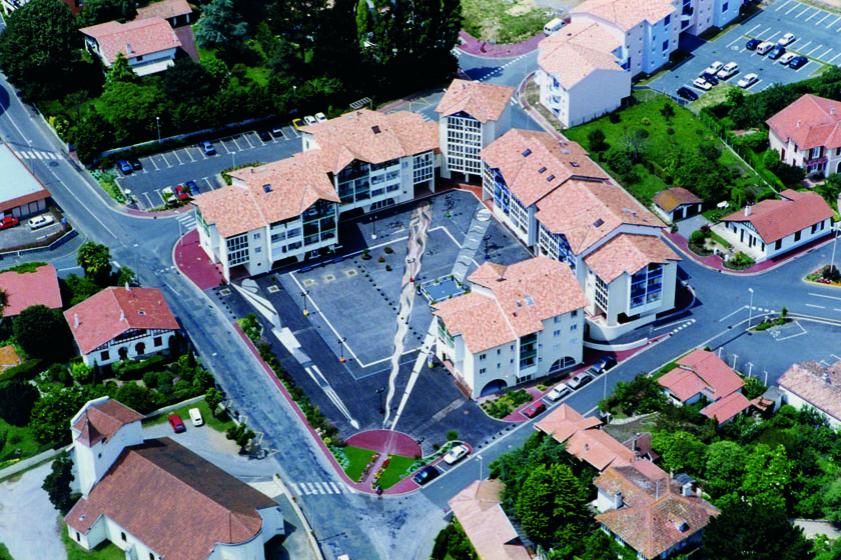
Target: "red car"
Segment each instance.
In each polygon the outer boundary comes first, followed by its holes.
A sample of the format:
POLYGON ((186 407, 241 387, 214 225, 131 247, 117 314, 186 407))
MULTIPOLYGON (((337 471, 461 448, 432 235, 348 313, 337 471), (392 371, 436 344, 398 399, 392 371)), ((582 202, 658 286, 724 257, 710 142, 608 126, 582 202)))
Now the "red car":
POLYGON ((533 418, 546 410, 546 405, 541 401, 537 401, 522 410, 522 414, 528 418, 533 418))
POLYGON ((181 418, 177 415, 173 414, 173 415, 168 416, 168 421, 172 428, 175 433, 182 433, 186 431, 186 427, 181 418))
POLYGON ((189 199, 191 194, 189 188, 182 184, 178 184, 175 189, 175 193, 178 199, 182 201, 189 199))
POLYGON ((19 225, 19 219, 15 217, 11 216, 3 216, 0 220, 0 230, 11 228, 19 225))

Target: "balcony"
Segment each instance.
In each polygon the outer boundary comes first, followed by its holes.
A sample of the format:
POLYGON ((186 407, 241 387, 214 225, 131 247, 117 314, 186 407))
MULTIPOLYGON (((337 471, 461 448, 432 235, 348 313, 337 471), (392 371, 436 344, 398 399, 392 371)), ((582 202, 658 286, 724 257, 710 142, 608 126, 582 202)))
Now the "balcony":
POLYGON ((819 165, 825 165, 828 159, 826 155, 821 156, 809 159, 804 159, 804 166, 809 167, 819 165))

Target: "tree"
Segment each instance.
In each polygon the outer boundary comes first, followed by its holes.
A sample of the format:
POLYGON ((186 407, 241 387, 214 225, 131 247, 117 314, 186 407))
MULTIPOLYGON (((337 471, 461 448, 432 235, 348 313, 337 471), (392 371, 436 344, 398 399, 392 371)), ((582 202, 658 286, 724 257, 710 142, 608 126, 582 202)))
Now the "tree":
POLYGON ((13 331, 16 341, 28 355, 50 361, 59 361, 67 357, 70 352, 71 344, 71 337, 68 325, 59 311, 50 309, 43 305, 36 305, 24 309, 16 318, 13 325, 13 331))
POLYGON ((773 150, 768 150, 763 155, 763 162, 766 168, 770 171, 787 187, 799 187, 801 182, 805 177, 805 171, 799 167, 793 166, 781 161, 778 153, 773 150))
POLYGON ((205 401, 209 408, 212 415, 216 416, 218 409, 224 398, 222 392, 214 387, 210 387, 205 394, 205 401))
POLYGON ((604 411, 619 412, 629 416, 637 414, 643 414, 658 411, 668 405, 668 400, 660 386, 654 378, 641 373, 629 382, 619 382, 611 395, 599 404, 599 408, 604 411))
POLYGON ((95 108, 91 107, 83 113, 81 117, 75 121, 70 130, 70 138, 74 144, 77 156, 84 162, 90 162, 100 154, 109 144, 113 139, 114 133, 111 125, 95 108))
POLYGON ((76 382, 83 385, 91 383, 93 380, 93 369, 85 364, 81 361, 73 361, 70 365, 71 376, 76 382))
POLYGON ((455 519, 443 529, 439 533, 436 537, 431 558, 434 560, 445 560, 450 558, 454 560, 479 560, 469 541, 463 531, 457 519, 455 519))
POLYGON ((324 0, 276 0, 268 6, 268 20, 273 31, 278 34, 282 34, 285 38, 296 46, 302 57, 305 52, 312 49, 318 39, 321 35, 325 14, 328 8, 328 2, 324 0))
POLYGON ((707 481, 704 488, 714 496, 719 496, 738 491, 745 471, 745 450, 739 445, 732 441, 723 440, 711 444, 707 447, 704 474, 707 481))
POLYGON ((703 472, 706 446, 694 435, 684 431, 678 431, 671 433, 657 431, 652 438, 652 447, 661 454, 664 466, 669 470, 677 472, 688 471, 696 474, 703 472))
POLYGON ((247 447, 251 441, 256 435, 254 431, 249 428, 243 423, 230 427, 226 432, 226 438, 234 441, 240 448, 240 454, 244 454, 247 447))
POLYGON ((98 109, 103 116, 113 128, 113 134, 112 143, 120 143, 128 141, 153 138, 157 130, 155 117, 166 113, 167 101, 157 81, 145 81, 138 83, 119 81, 108 84, 99 100, 98 109))
POLYGON ((604 157, 604 161, 609 169, 622 182, 631 184, 639 182, 639 177, 634 167, 634 163, 627 150, 620 147, 614 146, 605 153, 604 157))
POLYGON ((122 52, 119 52, 116 57, 111 66, 108 70, 106 76, 106 85, 111 85, 117 82, 128 82, 137 83, 140 81, 138 76, 130 66, 125 56, 122 52))
POLYGON ((660 110, 660 114, 667 120, 668 120, 675 115, 675 111, 673 103, 669 101, 666 101, 660 110))
POLYGON ((51 467, 51 471, 46 477, 42 485, 42 489, 46 491, 52 504, 62 515, 66 515, 70 510, 78 499, 78 496, 73 494, 70 485, 75 478, 72 472, 73 466, 73 462, 66 452, 61 452, 53 462, 51 467))
POLYGON ((586 491, 567 465, 555 464, 550 466, 540 465, 533 469, 524 483, 517 499, 515 508, 518 521, 529 536, 538 542, 551 543, 558 541, 561 534, 567 529, 582 525, 587 518, 587 495, 586 491))
POLYGON ((836 478, 824 488, 822 492, 822 507, 825 518, 837 525, 841 524, 841 478, 836 478))
POLYGON ((98 396, 91 391, 85 390, 78 386, 53 389, 43 394, 33 407, 31 415, 30 425, 38 442, 44 444, 60 444, 70 440, 70 420, 89 399, 98 396))
POLYGON ((815 191, 823 197, 828 204, 832 205, 836 203, 841 195, 841 173, 836 173, 831 175, 822 183, 815 186, 815 191))
POLYGON ((116 20, 124 22, 133 19, 135 15, 134 3, 130 0, 85 0, 81 11, 78 16, 78 23, 80 28, 91 26, 113 20, 116 20))
POLYGON ((134 286, 138 285, 137 278, 135 272, 131 268, 124 266, 120 266, 117 272, 116 278, 116 282, 115 282, 117 286, 134 286))
POLYGON ((129 407, 143 414, 147 414, 157 408, 158 404, 155 398, 154 392, 144 387, 133 381, 124 384, 119 388, 114 396, 115 399, 129 407))
POLYGON ((18 381, 13 381, 0 384, 0 418, 14 426, 23 426, 28 425, 33 406, 39 397, 39 393, 36 387, 29 383, 25 383, 18 381))
POLYGON ((112 269, 110 250, 106 245, 96 243, 92 241, 86 241, 77 249, 77 261, 87 276, 101 286, 107 285, 112 269))
POLYGON ((602 530, 595 530, 583 540, 584 549, 584 553, 580 556, 580 560, 615 560, 618 556, 614 550, 614 544, 610 537, 602 530))
POLYGON ((771 450, 768 445, 761 443, 756 445, 751 453, 746 457, 745 466, 745 474, 742 484, 742 494, 747 502, 767 508, 775 508, 786 512, 786 494, 792 478, 793 462, 788 459, 786 449, 783 445, 778 445, 771 450))
POLYGON ((0 39, 0 65, 11 82, 18 88, 25 99, 32 100, 44 99, 66 89, 67 84, 73 83, 73 71, 78 58, 78 46, 80 42, 75 20, 68 6, 60 0, 32 0, 6 17, 7 25, 0 39))
POLYGON ((241 18, 235 8, 233 0, 213 0, 205 6, 201 17, 195 26, 196 32, 196 39, 199 45, 204 48, 217 48, 226 46, 240 40, 247 34, 247 24, 241 18))
POLYGON ((719 515, 711 519, 705 530, 703 538, 703 549, 706 557, 720 559, 773 560, 811 560, 813 555, 801 529, 790 524, 784 511, 766 508, 758 504, 753 504, 735 500, 725 505, 719 515))
POLYGON ((607 150, 609 146, 605 141, 606 137, 604 132, 600 129, 594 129, 589 132, 587 136, 589 149, 593 152, 599 153, 607 150))
POLYGON ((195 371, 192 382, 193 390, 198 394, 205 393, 208 389, 213 387, 215 382, 213 375, 205 369, 199 366, 195 371))

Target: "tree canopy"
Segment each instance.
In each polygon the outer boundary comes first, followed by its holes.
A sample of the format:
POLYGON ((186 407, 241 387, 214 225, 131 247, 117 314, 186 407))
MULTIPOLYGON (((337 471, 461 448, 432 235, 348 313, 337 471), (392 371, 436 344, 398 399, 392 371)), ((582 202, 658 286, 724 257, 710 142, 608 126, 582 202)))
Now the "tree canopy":
POLYGON ((35 305, 25 309, 14 319, 13 330, 16 341, 28 355, 50 361, 60 361, 68 356, 71 348, 71 335, 68 325, 59 311, 50 309, 43 305, 35 305))
POLYGON ((77 249, 77 261, 84 271, 86 276, 90 278, 100 285, 105 285, 111 273, 112 268, 110 250, 106 245, 96 243, 92 241, 86 241, 77 249))
POLYGON ((45 478, 43 482, 42 487, 48 494, 50 501, 62 515, 66 515, 78 499, 78 496, 73 495, 70 484, 75 478, 72 472, 73 466, 73 461, 66 452, 61 452, 54 460, 51 466, 51 471, 45 478))
POLYGON ((212 0, 204 8, 201 16, 195 27, 197 44, 202 47, 207 48, 223 47, 243 38, 247 31, 247 25, 236 10, 233 0, 212 0))

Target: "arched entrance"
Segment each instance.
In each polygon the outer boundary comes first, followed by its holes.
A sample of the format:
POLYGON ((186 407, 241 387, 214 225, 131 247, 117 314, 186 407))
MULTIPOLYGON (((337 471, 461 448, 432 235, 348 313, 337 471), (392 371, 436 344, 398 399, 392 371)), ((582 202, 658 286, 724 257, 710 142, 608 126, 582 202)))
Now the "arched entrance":
POLYGON ((480 394, 481 397, 493 395, 500 392, 507 387, 507 383, 501 379, 497 379, 489 382, 484 386, 480 394))
POLYGON ((566 356, 561 359, 555 361, 550 368, 549 373, 554 373, 573 366, 577 363, 575 359, 569 356, 566 356))
POLYGON ((141 356, 145 354, 145 343, 143 342, 138 342, 135 347, 135 351, 138 356, 141 356))
POLYGON ((128 348, 124 346, 125 347, 121 347, 118 349, 118 353, 120 360, 126 360, 128 356, 128 348))

